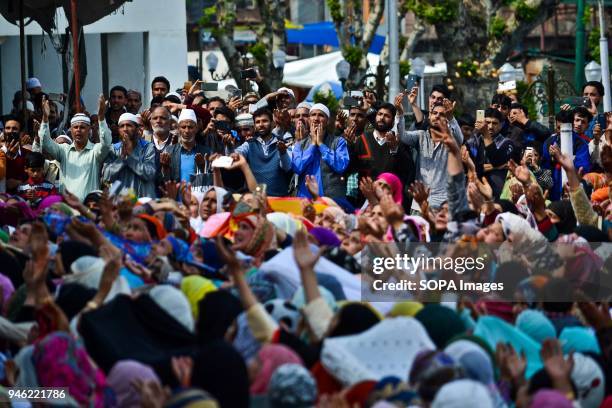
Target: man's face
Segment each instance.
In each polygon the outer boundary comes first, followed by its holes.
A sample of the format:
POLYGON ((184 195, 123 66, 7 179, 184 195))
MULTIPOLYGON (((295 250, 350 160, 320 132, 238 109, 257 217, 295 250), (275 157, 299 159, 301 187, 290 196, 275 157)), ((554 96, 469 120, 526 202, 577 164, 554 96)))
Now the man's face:
MULTIPOLYGON (((349 119, 351 123, 354 123, 358 131, 362 131, 365 127, 366 123, 366 117, 365 113, 362 109, 356 108, 351 108, 349 112, 349 119)), ((378 118, 378 114, 377 112, 377 116, 378 118)))
POLYGON ((429 116, 430 122, 432 125, 439 126, 440 120, 440 118, 444 116, 445 114, 445 110, 443 106, 435 106, 430 112, 429 116))
POLYGON ((190 120, 182 120, 178 125, 179 134, 180 138, 180 142, 183 144, 185 143, 190 144, 194 142, 197 131, 197 124, 190 120))
POLYGON ((309 114, 309 118, 311 126, 312 125, 317 125, 322 124, 324 129, 327 127, 328 122, 328 118, 322 111, 318 110, 311 110, 309 114))
POLYGON ((119 134, 123 142, 124 141, 134 141, 136 137, 137 133, 137 128, 136 124, 130 121, 123 121, 119 126, 119 134))
POLYGON ((151 125, 153 130, 155 134, 167 133, 170 129, 170 117, 169 113, 166 109, 162 108, 155 108, 152 113, 150 119, 151 125))
POLYGON ((208 104, 208 110, 214 115, 216 109, 222 107, 223 105, 224 104, 220 101, 216 100, 212 101, 208 104))
POLYGON ((292 105, 293 99, 290 94, 286 93, 281 93, 277 98, 277 105, 278 109, 286 109, 290 107, 292 105))
POLYGON ((463 125, 460 127, 463 135, 464 139, 465 140, 469 139, 472 135, 473 133, 474 127, 473 127, 469 125, 463 125))
POLYGON ((297 128, 299 122, 302 122, 302 126, 303 124, 306 128, 308 127, 309 119, 309 109, 305 108, 300 108, 295 110, 292 116, 292 120, 295 127, 297 128))
POLYGON ((442 103, 445 97, 442 93, 437 91, 434 91, 430 94, 429 99, 429 110, 431 111, 434 104, 437 103, 442 103))
POLYGON ((4 132, 5 134, 14 133, 20 133, 21 129, 20 123, 14 120, 10 120, 5 123, 4 132))
POLYGON ((576 114, 574 115, 573 126, 574 132, 579 133, 577 134, 582 134, 587 130, 588 126, 588 118, 580 114, 576 114))
POLYGON ((59 118, 57 106, 54 102, 52 102, 50 103, 49 104, 50 111, 49 116, 49 123, 51 123, 53 124, 57 122, 59 118))
POLYGON ((130 92, 128 94, 126 107, 128 111, 129 112, 135 114, 139 112, 142 105, 142 102, 140 94, 135 92, 130 92))
POLYGON ((491 135, 494 136, 498 134, 501 129, 501 124, 499 120, 497 118, 493 117, 485 117, 485 124, 491 135))
POLYGON ((497 110, 503 114, 505 118, 507 118, 509 113, 509 107, 501 105, 502 104, 491 104, 490 107, 497 110))
POLYGON ((272 125, 271 118, 267 115, 260 115, 254 118, 255 125, 255 130, 259 135, 264 136, 269 135, 272 129, 272 125))
POLYGON ((25 171, 28 177, 32 179, 35 182, 41 182, 44 178, 44 167, 27 167, 26 166, 25 171))
POLYGON ((518 117, 522 117, 524 114, 525 113, 521 110, 523 109, 515 108, 513 109, 511 109, 509 113, 509 117, 510 121, 515 121, 518 117))
POLYGON ((83 122, 78 122, 71 125, 71 132, 73 139, 76 144, 80 146, 84 146, 87 142, 89 135, 91 127, 87 124, 83 122))
POLYGON ((242 140, 248 140, 250 139, 254 136, 254 132, 255 130, 253 126, 247 126, 242 126, 238 128, 238 132, 242 140))
POLYGON ((113 90, 115 91, 111 92, 110 99, 110 105, 112 110, 120 110, 124 108, 126 103, 126 99, 125 94, 121 91, 117 90, 113 90))
POLYGON ((584 97, 588 97, 595 106, 598 106, 601 101, 602 97, 594 86, 586 86, 583 91, 583 95, 584 97))
POLYGON ((392 114, 389 110, 385 109, 379 109, 376 114, 375 121, 375 128, 380 132, 387 132, 393 127, 394 121, 392 114))
POLYGON ((164 97, 169 91, 169 90, 164 82, 156 82, 152 84, 152 96, 155 97, 159 96, 164 97))

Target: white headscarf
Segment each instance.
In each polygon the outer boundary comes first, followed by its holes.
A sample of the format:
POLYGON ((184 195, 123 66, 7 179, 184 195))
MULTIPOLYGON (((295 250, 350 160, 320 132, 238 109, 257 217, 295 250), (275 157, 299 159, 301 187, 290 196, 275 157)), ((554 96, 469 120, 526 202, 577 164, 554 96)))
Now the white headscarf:
POLYGON ((190 224, 192 228, 196 231, 200 231, 200 230, 205 222, 200 215, 200 208, 202 204, 204 198, 208 192, 214 189, 216 193, 216 197, 217 207, 216 213, 220 213, 223 212, 223 197, 229 192, 222 187, 212 186, 203 192, 193 192, 192 190, 192 195, 194 195, 198 201, 198 207, 197 218, 190 218, 190 224))

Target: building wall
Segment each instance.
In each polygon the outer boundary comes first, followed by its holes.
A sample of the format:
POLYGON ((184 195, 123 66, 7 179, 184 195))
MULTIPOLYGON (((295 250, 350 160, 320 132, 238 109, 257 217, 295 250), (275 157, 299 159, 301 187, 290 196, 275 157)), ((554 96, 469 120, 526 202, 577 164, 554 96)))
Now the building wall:
MULTIPOLYGON (((87 109, 91 112, 95 111, 98 96, 103 89, 103 76, 106 71, 109 87, 119 84, 142 92, 145 106, 150 99, 150 80, 157 75, 163 75, 168 78, 173 89, 180 87, 187 78, 186 0, 134 0, 125 4, 117 12, 84 27, 88 74, 82 93, 87 109), (106 55, 102 56, 104 40, 106 44, 106 55)), ((62 59, 52 46, 48 38, 41 35, 42 29, 34 22, 27 26, 25 31, 31 45, 26 55, 31 55, 32 67, 25 70, 28 77, 30 72, 41 80, 45 91, 62 93, 70 82, 63 79, 62 59)), ((19 40, 19 29, 0 16, 0 94, 1 111, 7 113, 10 109, 13 95, 20 87, 19 40)), ((61 34, 68 24, 62 11, 58 9, 57 27, 61 34)))

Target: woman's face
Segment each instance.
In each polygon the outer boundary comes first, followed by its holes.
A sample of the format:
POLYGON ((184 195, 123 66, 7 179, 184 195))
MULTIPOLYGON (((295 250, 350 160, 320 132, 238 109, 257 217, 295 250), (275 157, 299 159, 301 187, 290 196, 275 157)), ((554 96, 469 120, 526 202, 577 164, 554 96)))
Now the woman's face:
POLYGON ((381 205, 376 205, 372 210, 370 217, 379 228, 379 232, 381 233, 381 237, 387 231, 388 227, 388 223, 384 215, 380 206, 381 205))
POLYGON ((124 236, 127 239, 138 243, 151 242, 152 240, 147 228, 146 223, 142 219, 136 218, 132 218, 128 224, 124 236))
POLYGON ((215 190, 211 189, 205 195, 200 206, 200 215, 203 220, 207 220, 211 215, 217 213, 217 195, 215 190))
POLYGON ((505 239, 501 223, 495 221, 494 223, 485 228, 481 229, 477 234, 477 240, 481 242, 490 243, 501 243, 505 241, 505 239))
POLYGON ((361 233, 357 230, 353 230, 350 234, 343 239, 341 246, 341 248, 351 255, 355 255, 362 250, 364 246, 361 240, 361 233))
POLYGON ((199 203, 197 200, 198 199, 194 196, 192 196, 189 208, 190 214, 190 218, 196 218, 198 217, 199 203))
POLYGON ((234 239, 234 243, 232 247, 235 250, 243 250, 246 248, 252 237, 254 232, 254 228, 249 222, 245 221, 241 221, 238 226, 238 230, 235 233, 234 239))
POLYGON ((434 220, 435 228, 437 231, 444 231, 447 229, 448 219, 448 204, 444 203, 436 213, 435 216, 434 220))

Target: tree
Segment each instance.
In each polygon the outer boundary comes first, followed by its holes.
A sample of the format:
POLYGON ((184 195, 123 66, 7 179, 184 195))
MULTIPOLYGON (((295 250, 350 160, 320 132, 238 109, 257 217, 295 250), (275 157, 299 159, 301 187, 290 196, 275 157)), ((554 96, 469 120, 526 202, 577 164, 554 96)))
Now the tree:
POLYGON ((364 74, 367 67, 367 54, 382 18, 384 10, 384 0, 369 0, 369 16, 364 26, 364 20, 362 4, 362 0, 327 0, 327 5, 330 11, 337 33, 340 49, 345 60, 350 64, 351 68, 350 78, 357 79, 364 74))
POLYGON ((514 50, 526 37, 534 29, 552 16, 560 0, 403 0, 403 12, 412 11, 418 20, 435 27, 438 40, 451 77, 457 77, 455 84, 464 92, 471 88, 477 83, 482 84, 486 82, 493 87, 496 81, 490 74, 504 63, 514 50), (480 67, 474 70, 465 67, 480 67), (473 75, 477 70, 480 75, 473 75))
MULTIPOLYGON (((263 80, 259 83, 260 93, 264 94, 281 86, 283 76, 282 71, 274 68, 272 56, 274 52, 280 50, 285 52, 287 45, 284 22, 287 14, 287 2, 282 0, 256 0, 261 19, 261 24, 249 27, 256 32, 257 42, 248 49, 252 53, 263 80)), ((211 29, 211 34, 219 46, 228 64, 232 77, 239 83, 241 76, 240 71, 248 67, 243 67, 243 59, 233 40, 236 23, 236 0, 218 0, 215 6, 205 9, 199 24, 203 27, 211 29)))

